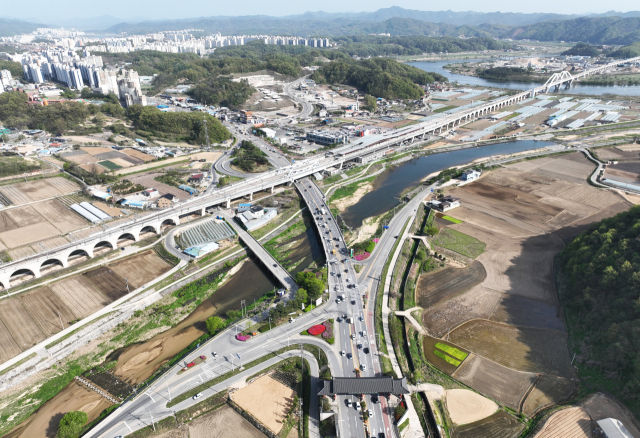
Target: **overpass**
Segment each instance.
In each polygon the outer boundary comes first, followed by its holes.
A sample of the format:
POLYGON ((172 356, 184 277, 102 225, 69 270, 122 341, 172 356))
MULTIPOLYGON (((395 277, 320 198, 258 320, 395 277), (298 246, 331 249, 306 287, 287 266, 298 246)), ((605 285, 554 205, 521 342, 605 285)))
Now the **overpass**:
POLYGON ((279 262, 249 233, 225 212, 218 213, 225 218, 227 222, 231 225, 238 234, 239 237, 247 246, 262 262, 283 287, 290 291, 296 291, 297 287, 296 283, 287 270, 283 268, 279 262))
MULTIPOLYGON (((99 248, 117 249, 118 243, 126 239, 138 241, 141 232, 151 231, 159 234, 165 225, 180 225, 180 218, 194 213, 204 215, 207 209, 218 206, 229 208, 232 200, 245 197, 252 199, 254 193, 267 190, 273 191, 276 186, 287 184, 334 166, 339 166, 348 161, 352 161, 370 154, 391 149, 401 149, 423 140, 428 136, 435 135, 493 112, 535 96, 538 92, 544 92, 555 86, 569 81, 568 76, 562 74, 551 82, 532 89, 467 108, 410 126, 385 133, 363 137, 361 141, 338 148, 323 156, 318 155, 314 157, 263 173, 228 186, 202 194, 165 210, 159 211, 110 227, 106 224, 89 237, 75 240, 52 250, 0 265, 0 288, 9 289, 12 281, 23 275, 30 275, 38 279, 42 274, 42 270, 50 266, 57 265, 63 267, 68 267, 70 258, 81 255, 91 258, 99 248)), ((640 61, 640 57, 617 61, 581 73, 573 79, 600 72, 624 63, 640 61)))

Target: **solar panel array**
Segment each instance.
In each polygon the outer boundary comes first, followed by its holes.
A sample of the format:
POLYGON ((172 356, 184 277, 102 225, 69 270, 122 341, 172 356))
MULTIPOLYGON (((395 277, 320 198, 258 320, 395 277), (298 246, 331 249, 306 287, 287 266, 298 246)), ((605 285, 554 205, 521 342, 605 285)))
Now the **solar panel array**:
POLYGON ((181 233, 180 237, 183 243, 189 247, 200 244, 211 242, 216 242, 236 235, 229 225, 225 222, 218 223, 212 219, 190 228, 181 233))

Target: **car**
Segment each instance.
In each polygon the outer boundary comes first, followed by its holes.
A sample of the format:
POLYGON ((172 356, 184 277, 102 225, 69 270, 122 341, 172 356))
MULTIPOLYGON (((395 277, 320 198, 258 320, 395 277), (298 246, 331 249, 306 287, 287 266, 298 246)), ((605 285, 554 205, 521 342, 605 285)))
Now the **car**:
POLYGON ((215 359, 217 356, 217 352, 213 351, 215 352, 212 352, 212 355, 215 359))
POLYGON ((337 276, 339 278, 341 278, 341 273, 338 273, 337 276))
POLYGON ((361 406, 359 401, 356 401, 356 402, 355 406, 357 411, 361 411, 361 406))
POLYGON ((333 272, 332 270, 331 275, 334 276, 335 274, 334 270, 333 272))
POLYGON ((347 273, 348 273, 348 269, 345 269, 344 272, 347 273))
POLYGON ((353 299, 351 302, 352 305, 355 305, 356 303, 355 299, 354 301, 353 299))
POLYGON ((352 359, 352 353, 347 353, 347 357, 348 359, 352 359))
POLYGON ((351 407, 352 405, 352 401, 350 399, 346 399, 345 402, 347 407, 351 407))
POLYGON ((347 314, 344 314, 343 316, 343 320, 344 318, 345 320, 348 318, 347 314))
POLYGON ((362 371, 366 371, 366 366, 365 364, 361 364, 361 369, 362 371))
POLYGON ((369 348, 365 347, 363 350, 365 354, 369 354, 369 350, 370 352, 369 348))
POLYGON ((352 334, 351 337, 352 340, 355 340, 356 336, 355 334, 352 334))
POLYGON ((357 344, 357 348, 360 349, 362 349, 362 344, 357 344))
POLYGON ((368 413, 369 418, 373 417, 373 411, 374 410, 370 409, 369 408, 368 413))
POLYGON ((341 351, 340 354, 343 356, 345 356, 345 351, 341 351))
POLYGON ((366 330, 363 330, 361 333, 362 336, 365 337, 367 336, 367 334, 366 330))
POLYGON ((198 393, 192 397, 194 399, 192 400, 197 400, 203 396, 203 394, 202 393, 198 393))
POLYGON ((350 282, 351 281, 347 278, 346 277, 346 282, 350 282))
POLYGON ((373 404, 377 404, 379 400, 378 401, 378 396, 374 395, 371 396, 371 401, 373 404))
POLYGON ((362 319, 364 319, 362 314, 360 315, 359 316, 359 320, 362 321, 364 320, 362 319))

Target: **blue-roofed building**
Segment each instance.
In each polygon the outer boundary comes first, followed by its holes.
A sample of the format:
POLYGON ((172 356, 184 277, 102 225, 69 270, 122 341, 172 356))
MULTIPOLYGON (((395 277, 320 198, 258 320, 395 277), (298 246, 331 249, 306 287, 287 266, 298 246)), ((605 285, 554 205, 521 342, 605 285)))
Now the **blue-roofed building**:
POLYGON ((219 245, 214 242, 205 243, 192 246, 183 251, 184 253, 194 258, 197 258, 209 253, 215 251, 219 249, 219 245))
POLYGON ((243 213, 243 212, 251 210, 252 203, 240 203, 238 206, 238 213, 243 213))

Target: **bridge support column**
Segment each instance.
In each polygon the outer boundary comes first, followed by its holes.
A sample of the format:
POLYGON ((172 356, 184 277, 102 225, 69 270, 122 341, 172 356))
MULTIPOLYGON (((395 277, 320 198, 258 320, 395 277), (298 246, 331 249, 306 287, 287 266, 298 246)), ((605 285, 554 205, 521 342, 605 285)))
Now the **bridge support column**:
POLYGON ((228 210, 231 206, 230 203, 230 199, 228 198, 226 201, 226 207, 228 210))
POLYGON ((201 209, 201 217, 204 217, 206 213, 206 209, 207 208, 203 207, 201 209))
POLYGON ((271 192, 273 195, 274 191, 274 187, 276 186, 272 186, 271 188, 271 192))
POLYGON ((339 169, 341 170, 343 166, 344 162, 342 160, 340 163, 339 169))
POLYGON ((250 200, 253 201, 253 193, 250 193, 250 200))
POLYGON ((2 283, 2 285, 5 291, 9 289, 10 285, 10 274, 3 274, 1 275, 0 276, 0 283, 2 283))

